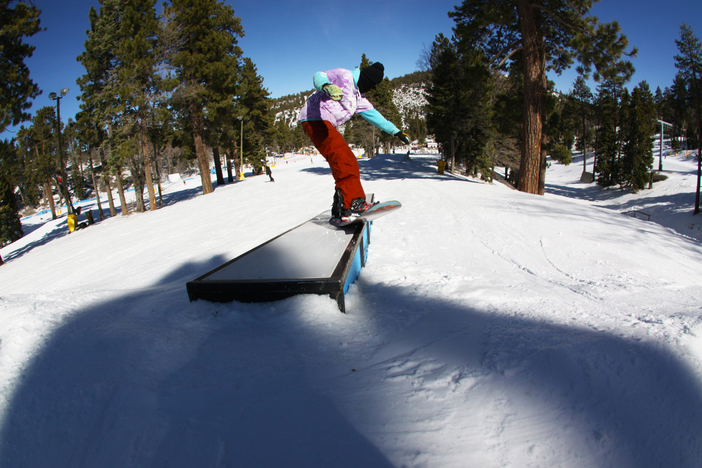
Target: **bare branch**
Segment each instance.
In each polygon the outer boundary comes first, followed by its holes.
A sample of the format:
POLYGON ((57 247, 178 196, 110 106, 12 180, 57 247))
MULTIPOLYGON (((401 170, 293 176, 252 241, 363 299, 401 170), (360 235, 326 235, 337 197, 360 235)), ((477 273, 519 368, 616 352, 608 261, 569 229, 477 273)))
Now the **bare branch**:
POLYGON ((522 49, 522 46, 516 47, 518 48, 513 49, 498 63, 495 68, 498 69, 503 66, 504 63, 515 53, 521 49, 522 49))
POLYGON ((507 54, 499 63, 495 68, 500 68, 515 52, 521 49, 520 40, 516 40, 506 46, 501 50, 497 53, 491 61, 493 62, 499 59, 499 57, 506 53, 507 54))

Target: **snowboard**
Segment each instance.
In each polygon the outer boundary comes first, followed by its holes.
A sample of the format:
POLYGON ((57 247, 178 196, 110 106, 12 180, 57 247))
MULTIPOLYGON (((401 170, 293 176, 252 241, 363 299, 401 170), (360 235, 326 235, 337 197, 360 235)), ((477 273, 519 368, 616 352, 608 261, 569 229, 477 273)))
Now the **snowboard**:
POLYGON ((346 226, 364 221, 371 221, 390 213, 402 207, 400 201, 389 201, 381 203, 375 205, 361 215, 348 222, 332 222, 333 225, 340 227, 346 226))

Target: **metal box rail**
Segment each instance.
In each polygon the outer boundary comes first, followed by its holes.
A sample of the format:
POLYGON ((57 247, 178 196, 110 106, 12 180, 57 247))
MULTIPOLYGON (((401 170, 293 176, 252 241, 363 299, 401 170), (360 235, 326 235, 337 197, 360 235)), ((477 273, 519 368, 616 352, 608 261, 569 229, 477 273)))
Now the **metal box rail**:
POLYGON ((328 224, 331 212, 327 211, 187 283, 186 287, 190 301, 202 299, 214 302, 267 302, 283 299, 299 294, 312 294, 327 295, 336 300, 340 310, 345 313, 345 295, 349 287, 357 278, 366 261, 370 239, 371 223, 363 222, 340 228, 328 224))

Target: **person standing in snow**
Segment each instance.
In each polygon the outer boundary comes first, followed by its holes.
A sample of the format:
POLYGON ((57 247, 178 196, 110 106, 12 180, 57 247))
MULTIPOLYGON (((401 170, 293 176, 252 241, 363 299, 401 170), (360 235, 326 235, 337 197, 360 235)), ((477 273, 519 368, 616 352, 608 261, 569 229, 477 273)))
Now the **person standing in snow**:
POLYGON ((272 182, 274 182, 274 180, 272 176, 272 172, 269 165, 266 165, 265 168, 266 175, 269 177, 269 181, 272 182))
POLYGON ((328 162, 335 180, 335 191, 332 207, 332 224, 350 221, 369 209, 372 205, 366 202, 365 194, 360 179, 360 172, 357 159, 337 128, 348 120, 355 114, 359 114, 369 122, 380 129, 399 138, 405 144, 409 144, 407 136, 379 113, 365 97, 365 93, 375 88, 384 79, 384 66, 377 62, 368 67, 351 71, 340 68, 314 74, 313 81, 316 92, 311 95, 301 110, 298 119, 315 146, 328 162))

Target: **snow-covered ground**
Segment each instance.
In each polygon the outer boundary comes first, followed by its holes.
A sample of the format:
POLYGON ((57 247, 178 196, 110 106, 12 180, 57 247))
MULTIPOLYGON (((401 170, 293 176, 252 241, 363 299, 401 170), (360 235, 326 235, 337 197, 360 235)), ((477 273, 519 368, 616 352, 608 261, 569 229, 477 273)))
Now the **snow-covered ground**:
POLYGON ((504 187, 437 173, 434 156, 387 155, 361 162, 365 188, 380 198, 401 200, 402 211, 374 222, 369 261, 347 296, 346 316, 328 296, 302 296, 264 304, 188 302, 186 282, 329 208, 334 182, 322 158, 276 164, 273 184, 264 175, 218 188, 212 195, 200 196, 198 178, 166 186, 166 206, 154 212, 115 217, 69 235, 65 220, 25 219, 26 237, 0 250, 6 264, 0 267, 0 467, 320 467, 702 467, 702 218, 693 216, 695 159, 669 156, 663 161, 670 179, 636 195, 579 183, 582 160, 549 168, 546 197, 527 195, 504 187), (652 215, 651 222, 621 214, 634 209, 652 215))

